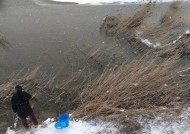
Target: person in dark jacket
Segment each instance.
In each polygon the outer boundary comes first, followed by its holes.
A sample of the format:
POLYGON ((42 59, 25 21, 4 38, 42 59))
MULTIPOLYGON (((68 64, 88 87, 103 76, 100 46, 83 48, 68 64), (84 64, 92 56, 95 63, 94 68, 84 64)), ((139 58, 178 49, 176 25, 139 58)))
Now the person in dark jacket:
POLYGON ((17 113, 22 122, 23 126, 27 129, 29 128, 26 118, 29 116, 31 120, 34 124, 34 125, 38 125, 38 122, 36 118, 30 105, 29 100, 32 98, 31 95, 24 91, 23 90, 21 86, 17 85, 15 87, 15 92, 12 97, 11 104, 12 102, 12 108, 14 113, 17 113))

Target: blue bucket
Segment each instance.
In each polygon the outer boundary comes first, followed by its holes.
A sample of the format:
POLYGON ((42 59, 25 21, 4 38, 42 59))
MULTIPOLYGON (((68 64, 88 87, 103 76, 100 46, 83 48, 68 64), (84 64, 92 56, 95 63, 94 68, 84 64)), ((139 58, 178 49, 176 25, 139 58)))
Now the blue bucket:
POLYGON ((55 125, 56 130, 57 129, 61 129, 65 128, 69 126, 69 115, 67 114, 61 114, 59 117, 59 119, 57 123, 55 125))

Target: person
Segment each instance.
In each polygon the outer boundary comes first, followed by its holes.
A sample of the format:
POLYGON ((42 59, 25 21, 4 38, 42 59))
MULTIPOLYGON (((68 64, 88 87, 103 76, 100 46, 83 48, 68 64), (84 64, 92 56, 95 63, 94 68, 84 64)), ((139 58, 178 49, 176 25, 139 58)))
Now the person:
POLYGON ((31 95, 24 91, 23 92, 23 88, 20 85, 16 85, 15 88, 15 93, 13 94, 11 102, 13 111, 14 113, 18 113, 17 114, 21 120, 24 127, 27 129, 29 128, 29 124, 28 126, 27 119, 25 119, 29 116, 31 120, 34 124, 34 125, 38 125, 38 122, 35 115, 34 114, 29 102, 30 99, 32 98, 31 95))

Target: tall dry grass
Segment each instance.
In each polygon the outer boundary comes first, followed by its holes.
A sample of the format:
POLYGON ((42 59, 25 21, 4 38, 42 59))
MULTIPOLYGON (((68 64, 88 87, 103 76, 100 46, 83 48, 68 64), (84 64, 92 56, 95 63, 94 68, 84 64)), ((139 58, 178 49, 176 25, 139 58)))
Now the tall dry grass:
MULTIPOLYGON (((2 124, 0 132, 5 132, 8 127, 12 126, 15 122, 15 117, 13 111, 12 113, 11 104, 11 98, 14 92, 14 87, 18 84, 22 86, 24 90, 28 92, 32 95, 31 104, 31 105, 35 112, 38 118, 39 122, 48 118, 48 117, 52 117, 57 118, 62 111, 64 111, 75 108, 76 107, 72 102, 72 96, 75 96, 77 93, 70 94, 70 90, 68 90, 71 85, 72 85, 73 89, 82 86, 82 82, 84 82, 86 78, 85 77, 86 75, 79 72, 69 78, 65 81, 60 82, 60 80, 57 73, 41 73, 42 71, 40 67, 36 67, 38 68, 34 68, 32 71, 26 73, 22 71, 15 73, 14 73, 10 76, 8 81, 2 84, 0 84, 0 118, 5 121, 2 122, 5 124, 2 124), (75 84, 77 83, 81 83, 79 85, 75 84)), ((21 123, 19 122, 18 126, 21 123)))
MULTIPOLYGON (((10 102, 14 86, 18 84, 22 85, 26 91, 32 94, 33 98, 32 101, 32 105, 39 116, 39 118, 43 120, 50 116, 55 118, 64 111, 73 112, 73 117, 82 117, 86 116, 90 118, 114 119, 120 122, 125 121, 125 116, 128 115, 147 113, 153 109, 158 112, 161 110, 157 107, 175 107, 178 101, 181 105, 189 103, 190 90, 188 84, 189 79, 181 78, 177 72, 186 68, 187 67, 172 69, 173 65, 175 65, 175 56, 167 59, 158 58, 149 53, 143 56, 135 57, 132 59, 124 60, 121 53, 124 49, 114 46, 107 49, 104 45, 104 47, 92 49, 86 56, 86 62, 88 62, 87 66, 82 69, 77 71, 65 80, 62 80, 58 77, 59 73, 51 72, 53 73, 43 74, 40 67, 35 68, 33 71, 29 71, 28 73, 18 72, 11 75, 8 82, 0 85, 0 110, 1 112, 0 117, 7 118, 12 123, 14 123, 14 116, 10 116, 12 113, 10 102), (103 63, 102 69, 98 66, 103 63), (113 58, 114 60, 109 60, 113 58)), ((130 127, 134 126, 131 131, 137 129, 137 124, 133 124, 131 119, 129 123, 130 127)))
MULTIPOLYGON (((0 118, 7 118, 8 124, 4 126, 5 131, 7 127, 14 123, 14 119, 15 117, 12 111, 10 101, 11 103, 11 98, 14 92, 14 86, 18 84, 22 86, 24 90, 28 92, 32 95, 32 99, 31 103, 33 108, 34 108, 35 112, 40 120, 44 120, 49 117, 53 117, 55 118, 64 111, 67 111, 75 109, 81 104, 73 100, 76 99, 88 82, 100 75, 104 69, 116 64, 118 65, 122 63, 123 59, 122 54, 123 54, 122 49, 119 49, 119 45, 114 45, 108 48, 104 46, 97 48, 96 47, 92 48, 88 48, 88 51, 78 49, 78 55, 82 56, 77 58, 79 59, 84 57, 83 61, 87 62, 85 68, 72 70, 69 76, 65 77, 60 77, 60 75, 64 69, 58 70, 46 71, 40 66, 26 72, 25 69, 12 73, 8 78, 6 83, 0 84, 0 118)), ((67 64, 75 64, 68 60, 70 62, 67 64)))
POLYGON ((184 20, 181 16, 180 8, 182 7, 182 2, 180 1, 174 1, 169 7, 167 11, 164 13, 162 15, 157 25, 151 28, 151 27, 145 28, 147 29, 142 29, 142 32, 141 37, 147 39, 148 39, 154 44, 159 43, 162 45, 160 46, 168 44, 173 41, 178 39, 179 37, 180 36, 184 34, 188 28, 184 20))
POLYGON ((160 57, 166 58, 171 57, 175 57, 176 59, 183 58, 183 59, 185 58, 189 58, 190 54, 190 35, 188 34, 183 34, 180 39, 176 41, 176 42, 171 45, 173 46, 169 46, 163 49, 156 51, 155 52, 156 55, 160 57))
POLYGON ((112 34, 117 36, 118 37, 122 36, 123 37, 129 38, 134 36, 136 28, 138 28, 143 22, 151 13, 152 9, 153 9, 154 5, 149 3, 149 4, 144 5, 140 10, 136 12, 132 15, 126 18, 125 17, 117 16, 107 16, 104 18, 100 28, 101 31, 106 33, 107 34, 112 34))
POLYGON ((122 109, 129 111, 135 109, 144 109, 164 106, 169 107, 174 107, 176 100, 179 96, 181 102, 184 104, 189 102, 187 95, 185 98, 184 93, 189 94, 188 90, 189 90, 188 84, 186 79, 180 79, 177 73, 177 69, 175 70, 171 70, 171 67, 175 64, 175 60, 171 59, 166 60, 161 62, 158 60, 146 57, 149 55, 145 55, 147 56, 128 62, 128 61, 124 62, 121 66, 114 68, 106 70, 99 76, 95 79, 89 82, 80 95, 76 101, 80 101, 81 105, 75 112, 74 110, 74 116, 78 117, 83 116, 87 116, 91 118, 98 117, 113 117, 120 114, 123 116, 122 109))
POLYGON ((180 10, 183 6, 183 5, 182 1, 175 1, 173 2, 172 2, 167 11, 162 14, 158 23, 154 26, 149 25, 143 26, 143 22, 149 17, 151 17, 151 15, 154 10, 155 4, 150 3, 148 4, 143 6, 139 11, 135 12, 132 16, 128 17, 108 16, 105 17, 101 26, 101 31, 103 31, 107 34, 111 34, 117 37, 122 40, 125 39, 127 43, 139 50, 141 51, 146 48, 147 44, 141 40, 149 39, 147 40, 152 44, 149 46, 152 46, 156 48, 162 48, 173 44, 173 41, 178 40, 186 31, 189 28, 187 22, 186 23, 183 17, 182 19, 181 10, 180 10))
POLYGON ((147 48, 146 47, 140 40, 136 38, 136 31, 143 23, 146 18, 150 16, 153 10, 155 5, 150 3, 145 5, 142 8, 137 11, 132 15, 128 17, 122 16, 107 16, 104 18, 102 23, 100 27, 100 31, 108 35, 112 35, 117 37, 120 40, 125 40, 126 44, 130 44, 130 46, 134 47, 134 49, 140 52, 145 52, 143 51, 147 48))
POLYGON ((140 26, 141 26, 144 21, 147 17, 149 17, 152 12, 154 8, 154 4, 150 4, 150 3, 148 4, 143 6, 140 10, 136 12, 131 16, 130 16, 127 18, 123 18, 117 26, 116 25, 115 32, 117 36, 123 36, 127 38, 133 37, 136 29, 140 26))
MULTIPOLYGON (((185 35, 180 40, 176 42, 174 47, 158 51, 155 53, 160 57, 165 57, 165 55, 170 54, 170 56, 163 59, 153 55, 151 52, 131 59, 125 59, 125 50, 118 45, 111 46, 110 48, 103 46, 99 48, 90 48, 85 51, 79 50, 83 57, 86 63, 84 68, 73 72, 67 79, 62 80, 58 77, 60 72, 42 73, 40 67, 35 68, 33 71, 27 73, 19 72, 11 75, 8 82, 0 85, 0 109, 1 113, 0 116, 5 117, 11 121, 14 119, 10 115, 12 112, 10 108, 10 101, 13 91, 14 85, 19 84, 23 86, 25 90, 31 93, 35 102, 31 102, 33 106, 40 115, 56 112, 56 116, 63 111, 73 111, 73 117, 80 117, 86 116, 90 118, 94 118, 98 117, 106 119, 112 119, 120 121, 124 121, 126 115, 132 115, 141 112, 147 113, 151 109, 156 109, 160 110, 159 107, 163 107, 174 108, 179 102, 181 106, 190 102, 189 96, 190 94, 189 83, 189 77, 180 77, 178 71, 185 69, 188 64, 182 68, 179 67, 173 68, 176 63, 176 55, 185 55, 189 54, 189 35, 185 35), (45 113, 40 113, 41 110, 45 113)), ((112 25, 109 32, 113 32, 116 36, 126 37, 129 43, 133 45, 142 45, 142 42, 137 39, 135 33, 137 29, 150 14, 154 5, 148 4, 128 19, 119 20, 116 24, 112 25)), ((144 31, 145 36, 147 32, 147 37, 163 40, 169 35, 171 30, 176 27, 179 28, 176 22, 176 18, 173 12, 178 12, 178 7, 179 3, 173 3, 170 7, 169 11, 160 19, 160 23, 156 28, 160 27, 157 31, 150 29, 144 31), (166 34, 161 35, 162 29, 166 34), (168 16, 173 16, 171 20, 168 16)), ((177 33, 175 29, 173 34, 176 36, 177 33)))

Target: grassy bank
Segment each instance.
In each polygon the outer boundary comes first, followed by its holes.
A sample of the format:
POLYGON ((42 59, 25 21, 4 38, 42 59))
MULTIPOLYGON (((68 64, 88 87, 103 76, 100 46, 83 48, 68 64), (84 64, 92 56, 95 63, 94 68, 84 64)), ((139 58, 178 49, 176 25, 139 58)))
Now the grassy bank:
POLYGON ((158 24, 153 27, 144 27, 144 21, 151 15, 154 10, 155 4, 148 4, 128 18, 117 16, 106 16, 103 21, 100 27, 100 31, 107 35, 115 37, 118 41, 116 44, 107 44, 100 46, 86 46, 84 50, 76 50, 80 55, 85 63, 85 68, 72 70, 68 77, 61 80, 59 76, 60 72, 42 73, 40 66, 27 73, 15 72, 10 76, 8 81, 0 85, 0 97, 1 101, 0 106, 0 117, 8 120, 1 126, 5 128, 14 122, 15 117, 12 113, 10 102, 13 91, 14 85, 18 84, 22 85, 25 90, 32 94, 33 97, 31 102, 40 120, 44 120, 48 117, 56 117, 61 113, 66 112, 73 113, 72 118, 99 119, 116 121, 124 125, 124 131, 130 134, 141 128, 133 117, 144 115, 153 117, 158 113, 163 112, 174 111, 180 113, 183 107, 187 106, 190 101, 189 97, 190 93, 189 80, 189 61, 189 50, 190 37, 188 31, 188 25, 178 18, 179 8, 182 2, 173 2, 166 13, 162 15, 158 24), (125 45, 131 46, 132 50, 138 51, 138 54, 134 53, 134 57, 130 58, 125 53, 126 50, 125 45), (120 44, 120 40, 125 40, 125 44, 120 44), (144 40, 149 40, 148 44, 144 40), (126 116, 130 119, 126 121, 126 116), (160 45, 154 45, 159 42, 160 45))

